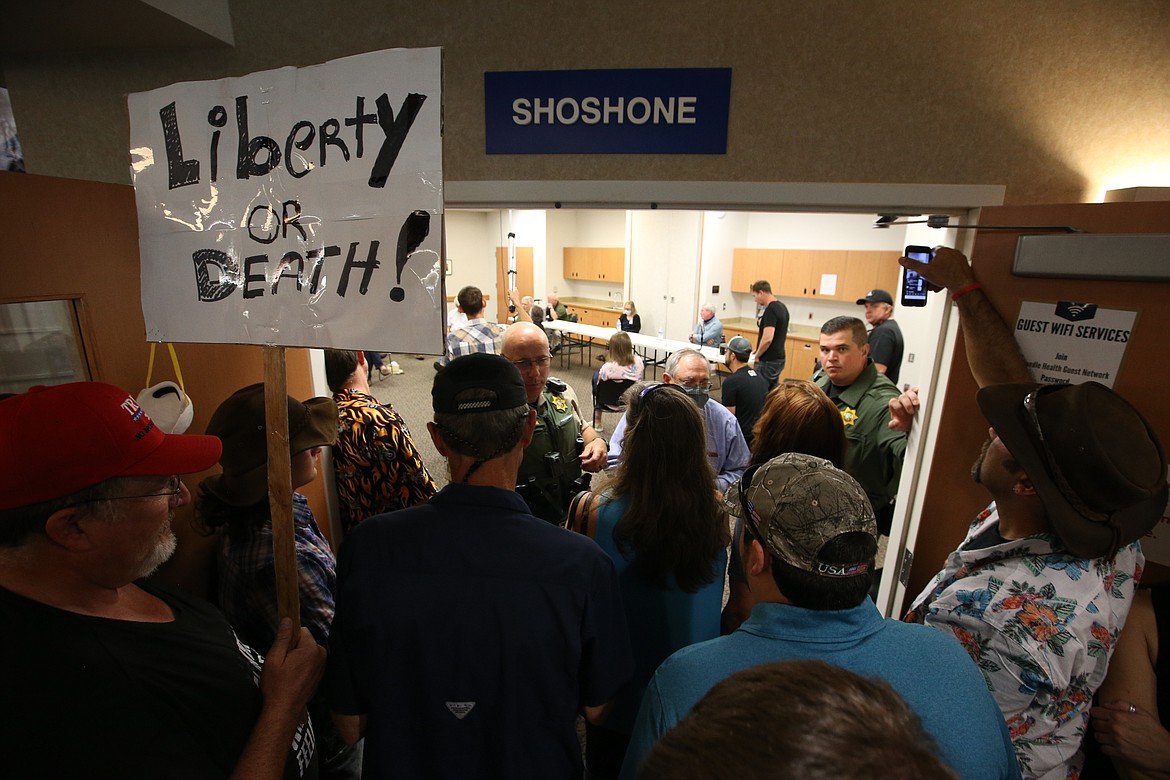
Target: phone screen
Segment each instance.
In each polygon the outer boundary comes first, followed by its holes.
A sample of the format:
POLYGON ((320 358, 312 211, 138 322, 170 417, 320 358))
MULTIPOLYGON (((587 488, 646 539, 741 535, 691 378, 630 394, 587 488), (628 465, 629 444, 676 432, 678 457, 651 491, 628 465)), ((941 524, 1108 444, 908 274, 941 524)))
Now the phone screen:
MULTIPOLYGON (((901 303, 904 306, 921 307, 926 305, 929 292, 926 282, 917 272, 903 268, 901 303)), ((931 248, 924 246, 907 246, 903 254, 909 258, 924 263, 929 263, 933 255, 931 248)))

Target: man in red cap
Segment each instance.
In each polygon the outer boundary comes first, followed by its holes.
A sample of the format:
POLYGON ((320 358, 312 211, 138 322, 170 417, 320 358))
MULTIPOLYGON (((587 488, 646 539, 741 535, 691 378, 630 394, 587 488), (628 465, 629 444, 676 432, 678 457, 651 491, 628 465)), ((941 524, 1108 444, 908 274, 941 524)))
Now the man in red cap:
POLYGON ((227 777, 239 772, 251 777, 298 777, 313 762, 314 737, 301 715, 320 677, 325 654, 304 628, 294 649, 290 624, 284 621, 266 661, 238 641, 223 616, 204 602, 145 579, 174 552, 173 510, 191 499, 179 475, 204 470, 216 462, 222 448, 215 436, 165 435, 126 392, 109 384, 85 382, 33 389, 0 402, 0 619, 7 630, 0 652, 5 704, 0 722, 5 772, 15 777, 227 777))
MULTIPOLYGON (((1080 749, 1094 693, 1102 681, 1119 634, 1125 621, 1144 560, 1138 540, 1158 522, 1167 502, 1166 459, 1158 437, 1139 412, 1113 391, 1093 382, 1076 385, 1041 385, 1034 382, 1008 327, 983 292, 964 256, 954 249, 939 248, 929 266, 902 257, 900 263, 948 291, 958 304, 970 366, 979 386, 978 405, 992 428, 971 474, 994 500, 973 522, 964 540, 913 604, 907 618, 954 634, 976 662, 1006 719, 1024 778, 1076 778, 1084 761, 1080 749)), ((908 430, 918 401, 912 390, 891 401, 891 427, 908 430)))

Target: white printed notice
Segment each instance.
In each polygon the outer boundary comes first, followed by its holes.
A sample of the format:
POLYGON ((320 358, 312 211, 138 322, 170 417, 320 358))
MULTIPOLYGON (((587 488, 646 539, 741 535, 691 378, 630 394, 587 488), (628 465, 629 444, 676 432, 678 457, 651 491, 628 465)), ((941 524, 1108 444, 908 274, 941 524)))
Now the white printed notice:
POLYGON ((445 296, 440 268, 443 205, 441 143, 441 49, 376 51, 304 68, 284 68, 216 81, 182 83, 129 96, 132 174, 139 218, 143 310, 148 340, 321 347, 436 353, 442 351, 445 296))
POLYGON ((1023 301, 1016 321, 1015 336, 1035 380, 1047 384, 1079 384, 1093 380, 1111 388, 1114 383, 1136 320, 1137 312, 1100 308, 1095 304, 1063 301, 1055 303, 1023 301))

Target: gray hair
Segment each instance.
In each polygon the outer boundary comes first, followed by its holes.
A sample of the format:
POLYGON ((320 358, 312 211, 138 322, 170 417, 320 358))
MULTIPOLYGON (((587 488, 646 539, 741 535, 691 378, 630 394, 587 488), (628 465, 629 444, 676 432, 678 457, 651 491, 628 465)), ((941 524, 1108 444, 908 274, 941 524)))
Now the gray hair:
POLYGON ((684 359, 693 358, 700 360, 707 369, 709 375, 710 370, 707 358, 700 352, 692 348, 684 348, 670 354, 663 367, 663 372, 674 376, 679 365, 684 359))
POLYGON ((71 494, 39 503, 0 511, 0 548, 18 548, 23 546, 33 534, 43 533, 48 519, 56 512, 69 507, 77 507, 80 514, 104 520, 114 520, 122 517, 119 502, 110 500, 125 490, 130 477, 114 477, 71 494))

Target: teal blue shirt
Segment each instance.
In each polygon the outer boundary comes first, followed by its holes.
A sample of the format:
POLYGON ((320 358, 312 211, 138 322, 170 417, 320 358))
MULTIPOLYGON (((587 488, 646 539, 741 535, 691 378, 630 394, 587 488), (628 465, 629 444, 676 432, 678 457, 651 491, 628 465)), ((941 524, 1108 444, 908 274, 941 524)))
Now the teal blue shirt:
POLYGON ((941 757, 965 779, 1016 779, 1021 777, 1003 717, 974 662, 956 639, 936 630, 883 618, 868 598, 855 608, 837 611, 815 611, 778 603, 757 604, 748 620, 733 634, 686 647, 662 663, 648 685, 620 777, 634 779, 638 765, 658 738, 686 716, 711 687, 737 671, 768 662, 795 660, 820 660, 864 676, 884 679, 903 697, 938 745, 941 757))
POLYGON ((632 550, 629 559, 621 554, 613 537, 613 531, 628 506, 627 498, 611 500, 603 496, 598 509, 595 541, 614 562, 618 575, 635 664, 634 676, 617 694, 612 710, 605 723, 606 728, 626 734, 630 733, 647 683, 661 662, 680 648, 718 636, 727 557, 725 550, 721 550, 712 562, 713 580, 693 594, 674 587, 664 590, 643 579, 633 569, 636 557, 632 550))

